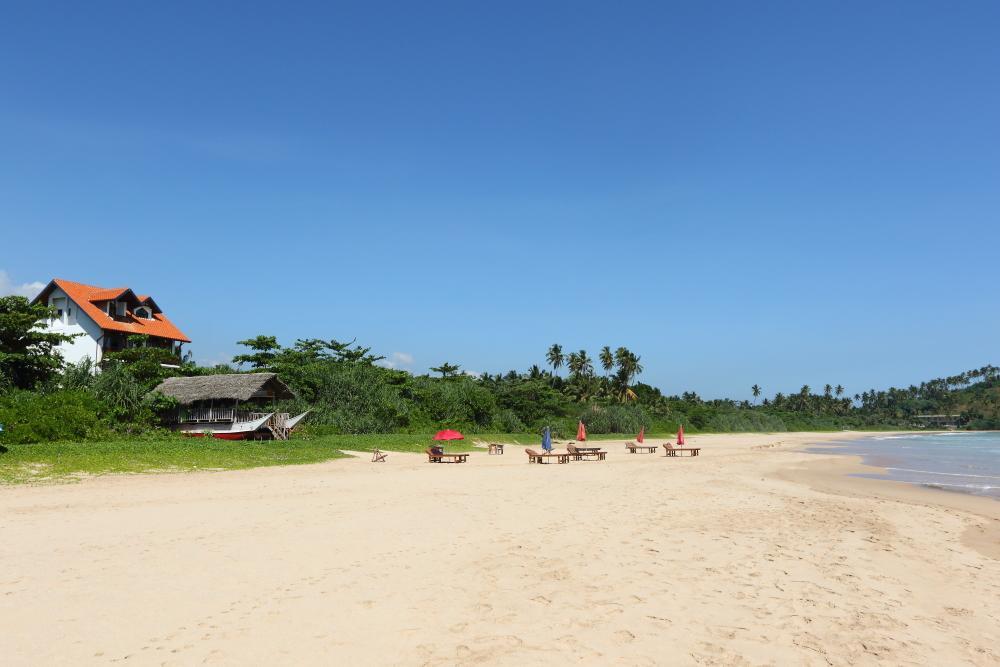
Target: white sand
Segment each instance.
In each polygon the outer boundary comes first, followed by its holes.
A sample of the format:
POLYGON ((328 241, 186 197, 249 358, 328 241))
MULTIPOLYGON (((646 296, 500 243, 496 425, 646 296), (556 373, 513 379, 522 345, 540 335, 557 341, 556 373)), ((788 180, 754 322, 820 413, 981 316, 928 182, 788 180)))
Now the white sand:
POLYGON ((227 472, 94 478, 74 485, 0 488, 0 654, 4 665, 107 663, 127 659, 128 664, 444 664, 469 663, 508 664, 1000 664, 1000 563, 962 539, 976 532, 990 547, 991 505, 980 513, 934 504, 935 491, 908 499, 866 495, 862 487, 817 491, 816 473, 790 473, 801 462, 826 460, 792 450, 795 444, 833 436, 783 435, 691 436, 688 442, 706 447, 701 458, 626 455, 621 443, 610 443, 608 461, 530 467, 521 449, 509 447, 504 457, 475 452, 466 465, 431 465, 418 455, 390 454, 387 464, 370 464, 367 458, 305 466, 227 472))

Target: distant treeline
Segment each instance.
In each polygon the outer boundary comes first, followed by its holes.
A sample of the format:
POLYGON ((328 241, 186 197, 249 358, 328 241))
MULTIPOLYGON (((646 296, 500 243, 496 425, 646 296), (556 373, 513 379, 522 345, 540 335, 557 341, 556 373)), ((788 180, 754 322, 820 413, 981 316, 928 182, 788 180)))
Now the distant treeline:
POLYGON ((383 358, 353 341, 303 339, 286 348, 270 335, 239 341, 247 349, 228 365, 201 367, 161 349, 143 346, 141 338, 132 338, 128 349, 107 355, 98 374, 88 363, 66 367, 54 352, 62 337, 39 331, 35 325, 49 316, 48 309, 18 297, 0 297, 0 424, 6 425, 0 444, 101 437, 116 433, 135 437, 156 430, 175 404, 151 391, 165 376, 264 371, 275 371, 298 395, 285 407, 290 411, 312 409, 308 427, 311 431, 351 434, 404 432, 424 433, 448 426, 472 432, 528 433, 550 425, 558 436, 573 436, 578 420, 584 420, 590 433, 674 432, 681 423, 690 431, 761 431, 912 428, 919 414, 958 414, 961 426, 977 429, 1000 428, 1000 373, 993 365, 902 389, 870 390, 849 396, 841 385, 826 385, 819 394, 806 385, 798 393, 762 398, 762 387, 752 386, 753 401, 704 400, 692 392, 666 397, 658 389, 636 380, 643 371, 640 357, 624 347, 604 347, 593 361, 585 349, 567 353, 557 344, 544 351, 545 368, 533 364, 528 370, 473 376, 463 373, 459 365, 446 362, 432 369, 435 375, 417 375, 379 365, 383 358))

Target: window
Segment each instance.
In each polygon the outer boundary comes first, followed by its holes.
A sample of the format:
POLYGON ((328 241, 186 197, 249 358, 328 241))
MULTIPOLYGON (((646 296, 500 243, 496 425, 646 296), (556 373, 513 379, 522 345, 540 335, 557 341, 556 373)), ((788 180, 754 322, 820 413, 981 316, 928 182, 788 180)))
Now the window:
POLYGON ((115 304, 113 301, 109 301, 106 306, 106 310, 109 317, 114 317, 115 313, 115 304))
POLYGON ((66 299, 63 297, 53 297, 50 302, 50 307, 53 308, 53 315, 52 317, 53 321, 65 322, 65 317, 66 299))
POLYGON ((134 313, 137 317, 145 319, 152 319, 152 315, 151 311, 147 306, 141 306, 135 309, 134 313))

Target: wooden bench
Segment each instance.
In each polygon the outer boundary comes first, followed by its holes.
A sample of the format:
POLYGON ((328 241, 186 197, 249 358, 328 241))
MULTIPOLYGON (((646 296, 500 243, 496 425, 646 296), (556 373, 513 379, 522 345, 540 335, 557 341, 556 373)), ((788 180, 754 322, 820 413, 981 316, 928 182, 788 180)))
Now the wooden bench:
POLYGON ((504 445, 500 443, 489 443, 488 450, 489 455, 502 455, 504 451, 504 445))
POLYGON ((527 456, 528 454, 529 463, 537 463, 539 464, 550 463, 553 458, 560 464, 565 463, 569 463, 570 459, 570 453, 539 453, 532 449, 525 449, 527 456))
POLYGON ((436 453, 430 449, 427 449, 426 452, 431 463, 463 463, 467 462, 468 454, 460 453, 436 453))
POLYGON ((680 456, 684 455, 677 452, 689 452, 689 456, 699 456, 700 448, 688 448, 667 446, 665 449, 665 456, 672 457, 680 456))
POLYGON ((633 442, 629 442, 624 445, 630 454, 635 454, 642 450, 641 453, 646 453, 651 454, 655 453, 657 446, 655 445, 650 445, 638 444, 633 442))
POLYGON ((373 450, 372 462, 386 462, 387 453, 383 452, 377 448, 373 450))
POLYGON ((601 450, 597 447, 577 447, 570 443, 567 447, 568 452, 573 460, 580 461, 587 459, 601 461, 605 460, 607 452, 601 450))

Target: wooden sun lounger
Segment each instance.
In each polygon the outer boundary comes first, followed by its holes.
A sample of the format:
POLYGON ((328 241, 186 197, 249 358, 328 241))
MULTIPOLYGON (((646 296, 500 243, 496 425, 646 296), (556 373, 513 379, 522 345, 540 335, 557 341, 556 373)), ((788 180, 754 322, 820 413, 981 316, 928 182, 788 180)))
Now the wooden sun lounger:
POLYGON ((386 462, 387 453, 383 452, 377 448, 373 450, 372 462, 386 462))
POLYGON ((549 463, 551 459, 555 459, 557 463, 568 463, 570 460, 570 454, 566 453, 540 453, 532 449, 525 449, 529 459, 529 463, 539 463, 537 464, 549 463))
POLYGON ((639 452, 652 454, 656 452, 657 446, 653 445, 638 444, 634 442, 629 442, 624 445, 629 452, 629 453, 634 454, 639 452))
POLYGON ((429 462, 436 463, 463 463, 467 462, 468 454, 462 453, 434 453, 431 449, 427 449, 426 452, 429 458, 429 462))
POLYGON ((689 452, 689 456, 699 456, 700 448, 676 447, 668 443, 664 445, 665 456, 672 457, 683 456, 682 452, 689 452))
POLYGON ((595 447, 580 448, 571 444, 566 447, 573 460, 581 461, 587 459, 599 461, 605 460, 607 452, 595 447))

